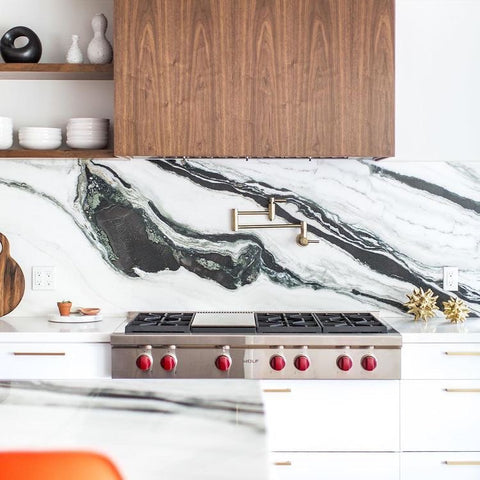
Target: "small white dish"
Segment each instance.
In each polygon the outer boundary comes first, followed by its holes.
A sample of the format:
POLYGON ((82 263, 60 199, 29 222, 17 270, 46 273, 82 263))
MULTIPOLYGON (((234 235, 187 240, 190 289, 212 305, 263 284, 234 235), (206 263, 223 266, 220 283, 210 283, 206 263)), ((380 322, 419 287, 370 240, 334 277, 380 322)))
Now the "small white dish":
POLYGON ((7 137, 0 137, 0 150, 6 150, 12 147, 13 143, 13 136, 12 134, 9 138, 7 137))
POLYGON ((69 147, 75 149, 99 149, 106 148, 108 144, 108 139, 104 140, 81 139, 77 139, 67 138, 66 142, 69 147))
POLYGON ((97 313, 99 314, 93 315, 70 314, 69 316, 62 316, 55 314, 50 315, 48 321, 54 323, 90 323, 102 321, 103 317, 102 313, 97 313))
POLYGON ((69 133, 74 134, 82 134, 86 135, 95 134, 108 134, 108 129, 102 129, 94 128, 90 129, 70 128, 67 127, 66 131, 68 135, 69 133))
POLYGON ((19 129, 19 133, 48 134, 61 134, 61 128, 51 127, 20 127, 19 129))
POLYGON ((75 123, 97 123, 99 122, 104 123, 108 123, 110 119, 106 118, 101 118, 89 117, 91 118, 85 117, 75 117, 69 119, 68 122, 75 123))
POLYGON ((61 145, 62 141, 61 139, 41 139, 43 140, 35 139, 24 139, 26 138, 20 139, 19 137, 19 142, 22 147, 27 149, 42 150, 58 149, 61 145))
POLYGON ((19 138, 34 139, 47 139, 47 140, 51 139, 55 139, 62 138, 62 134, 47 134, 27 133, 19 133, 19 138))
POLYGON ((74 133, 76 132, 88 134, 93 133, 106 133, 108 132, 108 128, 98 128, 100 127, 85 128, 67 127, 65 131, 74 133))
POLYGON ((109 136, 104 134, 100 135, 91 135, 71 134, 67 134, 67 140, 80 140, 103 141, 107 141, 109 136))

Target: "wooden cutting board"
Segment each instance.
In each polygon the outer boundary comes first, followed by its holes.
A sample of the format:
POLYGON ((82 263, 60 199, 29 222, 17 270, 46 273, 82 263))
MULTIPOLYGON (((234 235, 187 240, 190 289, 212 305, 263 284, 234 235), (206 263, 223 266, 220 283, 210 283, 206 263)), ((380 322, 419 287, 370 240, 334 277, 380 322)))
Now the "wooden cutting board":
POLYGON ((0 243, 1 247, 0 256, 0 317, 1 317, 9 313, 15 309, 23 298, 25 287, 25 281, 23 273, 20 267, 10 255, 10 246, 8 240, 4 235, 0 233, 0 243))

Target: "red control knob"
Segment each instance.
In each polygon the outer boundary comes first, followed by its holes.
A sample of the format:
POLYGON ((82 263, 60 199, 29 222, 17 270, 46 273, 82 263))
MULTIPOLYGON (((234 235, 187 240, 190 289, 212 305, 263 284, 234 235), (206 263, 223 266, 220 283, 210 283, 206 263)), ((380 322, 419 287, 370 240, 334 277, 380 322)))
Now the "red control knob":
POLYGON ((273 355, 270 360, 270 364, 271 368, 277 371, 281 371, 285 368, 286 362, 284 357, 279 355, 273 355))
POLYGON ((153 363, 151 355, 147 354, 141 354, 137 357, 136 362, 136 364, 139 369, 143 371, 147 371, 151 369, 153 363))
POLYGON ((348 371, 352 368, 353 364, 352 360, 349 356, 345 355, 343 355, 337 358, 337 365, 340 370, 344 371, 348 371))
POLYGON ((166 371, 170 371, 174 370, 177 364, 177 361, 175 356, 168 354, 166 354, 161 358, 160 363, 161 367, 166 371))
POLYGON ((215 362, 216 368, 222 371, 227 371, 230 369, 232 362, 230 357, 226 355, 222 355, 218 356, 215 362))
POLYGON ((362 358, 361 363, 362 367, 367 371, 374 371, 377 366, 377 362, 376 358, 370 355, 367 355, 362 358))
POLYGON ((295 358, 294 363, 296 369, 302 371, 306 371, 310 366, 310 362, 309 358, 304 355, 300 355, 295 358))

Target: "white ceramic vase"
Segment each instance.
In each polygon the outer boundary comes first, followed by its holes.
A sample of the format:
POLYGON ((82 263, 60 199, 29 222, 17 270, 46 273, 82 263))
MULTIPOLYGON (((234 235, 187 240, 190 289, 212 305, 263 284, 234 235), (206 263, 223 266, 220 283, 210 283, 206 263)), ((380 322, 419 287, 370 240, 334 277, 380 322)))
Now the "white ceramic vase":
POLYGON ((94 32, 94 36, 88 46, 87 53, 88 60, 93 64, 104 64, 111 63, 113 59, 113 50, 111 45, 105 36, 108 24, 107 18, 102 14, 96 14, 92 20, 92 27, 94 32))
POLYGON ((78 43, 79 37, 78 35, 72 35, 72 43, 67 53, 66 58, 67 63, 74 64, 79 64, 83 63, 83 55, 78 43))

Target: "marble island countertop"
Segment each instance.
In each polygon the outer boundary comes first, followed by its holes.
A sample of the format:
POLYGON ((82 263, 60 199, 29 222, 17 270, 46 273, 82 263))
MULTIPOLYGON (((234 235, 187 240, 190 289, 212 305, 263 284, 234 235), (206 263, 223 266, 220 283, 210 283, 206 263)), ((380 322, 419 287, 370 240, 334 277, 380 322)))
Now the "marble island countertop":
POLYGON ((104 453, 113 460, 126 480, 175 478, 175 480, 220 480, 268 479, 268 471, 263 409, 259 382, 219 379, 212 381, 204 380, 156 381, 114 380, 65 381, 30 381, 0 382, 0 450, 26 450, 84 449, 104 453))

